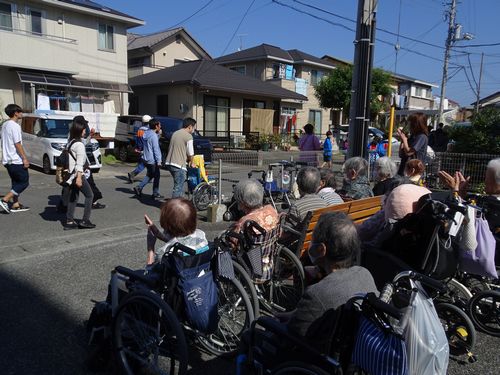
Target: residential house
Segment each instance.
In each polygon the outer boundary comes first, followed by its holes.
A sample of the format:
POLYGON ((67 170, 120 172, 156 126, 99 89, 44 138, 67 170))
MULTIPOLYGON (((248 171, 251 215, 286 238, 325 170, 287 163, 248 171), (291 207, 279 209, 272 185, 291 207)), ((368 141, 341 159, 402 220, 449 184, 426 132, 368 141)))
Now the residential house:
POLYGON ((307 123, 315 125, 315 133, 323 134, 330 128, 330 110, 321 108, 315 94, 314 86, 326 75, 335 68, 334 64, 296 49, 288 50, 267 44, 261 45, 216 58, 216 62, 243 75, 260 79, 296 93, 308 97, 306 102, 289 98, 280 102, 275 100, 271 108, 276 109, 274 123, 275 127, 287 132, 295 133, 307 123))
MULTIPOLYGON (((498 91, 494 93, 483 98, 479 100, 479 109, 484 108, 493 107, 500 108, 500 91, 498 91)), ((476 106, 477 102, 473 102, 472 104, 471 102, 471 106, 476 106)))
MULTIPOLYGON (((230 133, 238 134, 261 130, 252 123, 252 111, 244 110, 249 108, 258 109, 267 116, 273 116, 273 103, 283 100, 293 100, 299 103, 306 101, 308 97, 252 77, 246 76, 205 59, 188 62, 130 78, 130 83, 137 98, 137 113, 144 113, 157 114, 160 109, 158 97, 163 97, 166 104, 166 115, 174 117, 193 117, 197 122, 197 128, 203 135, 215 138, 229 138, 230 133)), ((273 129, 267 129, 269 133, 273 129)))
POLYGON ((47 110, 98 113, 105 112, 127 113, 128 105, 128 95, 131 91, 128 85, 127 62, 127 29, 145 24, 142 20, 87 0, 35 0, 37 1, 0 0, 0 99, 2 106, 12 101, 22 106, 26 111, 47 110))
POLYGON ((211 60, 211 56, 183 27, 179 27, 147 35, 143 35, 128 33, 128 71, 129 77, 137 76, 185 62, 203 59, 211 60))

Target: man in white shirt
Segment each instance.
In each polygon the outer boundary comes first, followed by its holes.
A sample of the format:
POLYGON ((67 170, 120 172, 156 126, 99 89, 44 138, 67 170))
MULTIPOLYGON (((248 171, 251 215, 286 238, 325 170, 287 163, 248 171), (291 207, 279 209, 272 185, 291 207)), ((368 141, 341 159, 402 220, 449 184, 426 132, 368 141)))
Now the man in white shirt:
POLYGON ((7 170, 11 180, 11 189, 0 201, 0 208, 7 213, 28 211, 30 209, 19 202, 19 196, 29 185, 29 178, 28 169, 30 165, 22 144, 22 135, 21 128, 18 122, 22 117, 23 110, 17 104, 9 104, 4 110, 9 118, 2 126, 1 132, 2 144, 2 162, 7 170), (8 203, 13 200, 11 208, 8 203))

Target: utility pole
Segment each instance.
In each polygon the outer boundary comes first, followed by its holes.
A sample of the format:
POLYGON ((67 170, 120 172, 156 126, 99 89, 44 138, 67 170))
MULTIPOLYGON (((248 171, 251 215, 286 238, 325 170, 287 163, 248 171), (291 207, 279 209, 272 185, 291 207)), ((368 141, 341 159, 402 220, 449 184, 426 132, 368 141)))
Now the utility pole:
POLYGON ((446 41, 445 50, 443 70, 440 98, 438 117, 438 122, 443 122, 443 115, 446 86, 448 75, 448 65, 450 57, 451 47, 455 39, 456 28, 455 24, 456 8, 456 0, 452 0, 450 8, 449 17, 448 33, 446 41))
POLYGON ((370 118, 370 104, 371 78, 375 35, 376 13, 377 0, 358 0, 358 10, 355 48, 350 110, 349 115, 349 144, 348 157, 358 156, 365 157, 366 153, 366 143, 370 118))
POLYGON ((479 110, 480 92, 481 88, 481 84, 483 68, 483 63, 484 53, 482 53, 481 56, 480 72, 479 77, 477 89, 476 104, 475 109, 475 113, 477 114, 479 110))

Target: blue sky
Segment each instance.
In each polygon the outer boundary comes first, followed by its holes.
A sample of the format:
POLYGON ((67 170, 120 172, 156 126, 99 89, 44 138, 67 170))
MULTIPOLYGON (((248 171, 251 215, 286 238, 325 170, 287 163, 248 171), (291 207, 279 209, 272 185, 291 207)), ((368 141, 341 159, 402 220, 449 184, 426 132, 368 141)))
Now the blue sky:
MULTIPOLYGON (((95 0, 102 4, 144 20, 147 25, 129 30, 143 35, 181 25, 214 57, 236 51, 239 47, 248 48, 264 43, 275 45, 285 49, 298 49, 319 57, 326 54, 348 60, 353 60, 354 50, 353 40, 355 24, 335 16, 331 13, 350 19, 356 19, 357 0, 277 0, 281 3, 300 10, 298 11, 269 0, 185 0, 181 1, 149 0, 122 1, 118 0, 95 0), (308 15, 303 12, 309 13, 326 21, 308 15), (251 4, 248 14, 244 15, 251 4), (320 8, 314 9, 306 5, 320 8)), ((397 72, 439 85, 441 81, 447 23, 444 17, 445 6, 443 0, 380 0, 377 15, 377 27, 397 34, 399 22, 401 48, 398 54, 397 72), (443 47, 439 48, 402 38, 406 37, 443 47)), ((450 80, 447 86, 447 97, 467 106, 476 99, 471 87, 476 88, 475 80, 479 80, 480 53, 485 52, 481 98, 500 90, 500 45, 496 46, 457 48, 452 53, 450 68, 450 80), (459 51, 472 52, 469 56, 459 51)), ((456 21, 462 25, 462 31, 474 34, 475 38, 470 41, 458 41, 455 46, 500 43, 498 28, 500 9, 500 0, 459 0, 456 21)), ((377 41, 375 48, 375 66, 395 71, 395 45, 397 37, 378 29, 376 36, 382 41, 377 41)), ((441 88, 432 90, 438 96, 441 88)))

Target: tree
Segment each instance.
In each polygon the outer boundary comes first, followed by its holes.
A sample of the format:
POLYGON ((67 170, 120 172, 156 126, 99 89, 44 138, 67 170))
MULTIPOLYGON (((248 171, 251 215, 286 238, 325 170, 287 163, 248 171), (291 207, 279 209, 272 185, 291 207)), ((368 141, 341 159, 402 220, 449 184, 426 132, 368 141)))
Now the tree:
POLYGON ((478 114, 474 115, 471 120, 471 126, 450 127, 449 131, 450 139, 454 140, 453 152, 461 153, 488 154, 500 155, 500 110, 492 108, 481 109, 478 114))
MULTIPOLYGON (((315 95, 318 100, 322 108, 333 108, 338 109, 342 108, 346 109, 350 108, 352 76, 353 67, 350 65, 336 68, 332 71, 315 86, 315 95)), ((388 109, 389 103, 384 102, 384 98, 388 98, 394 89, 390 86, 391 75, 381 69, 375 68, 372 72, 371 103, 371 113, 373 117, 382 111, 388 109)))

